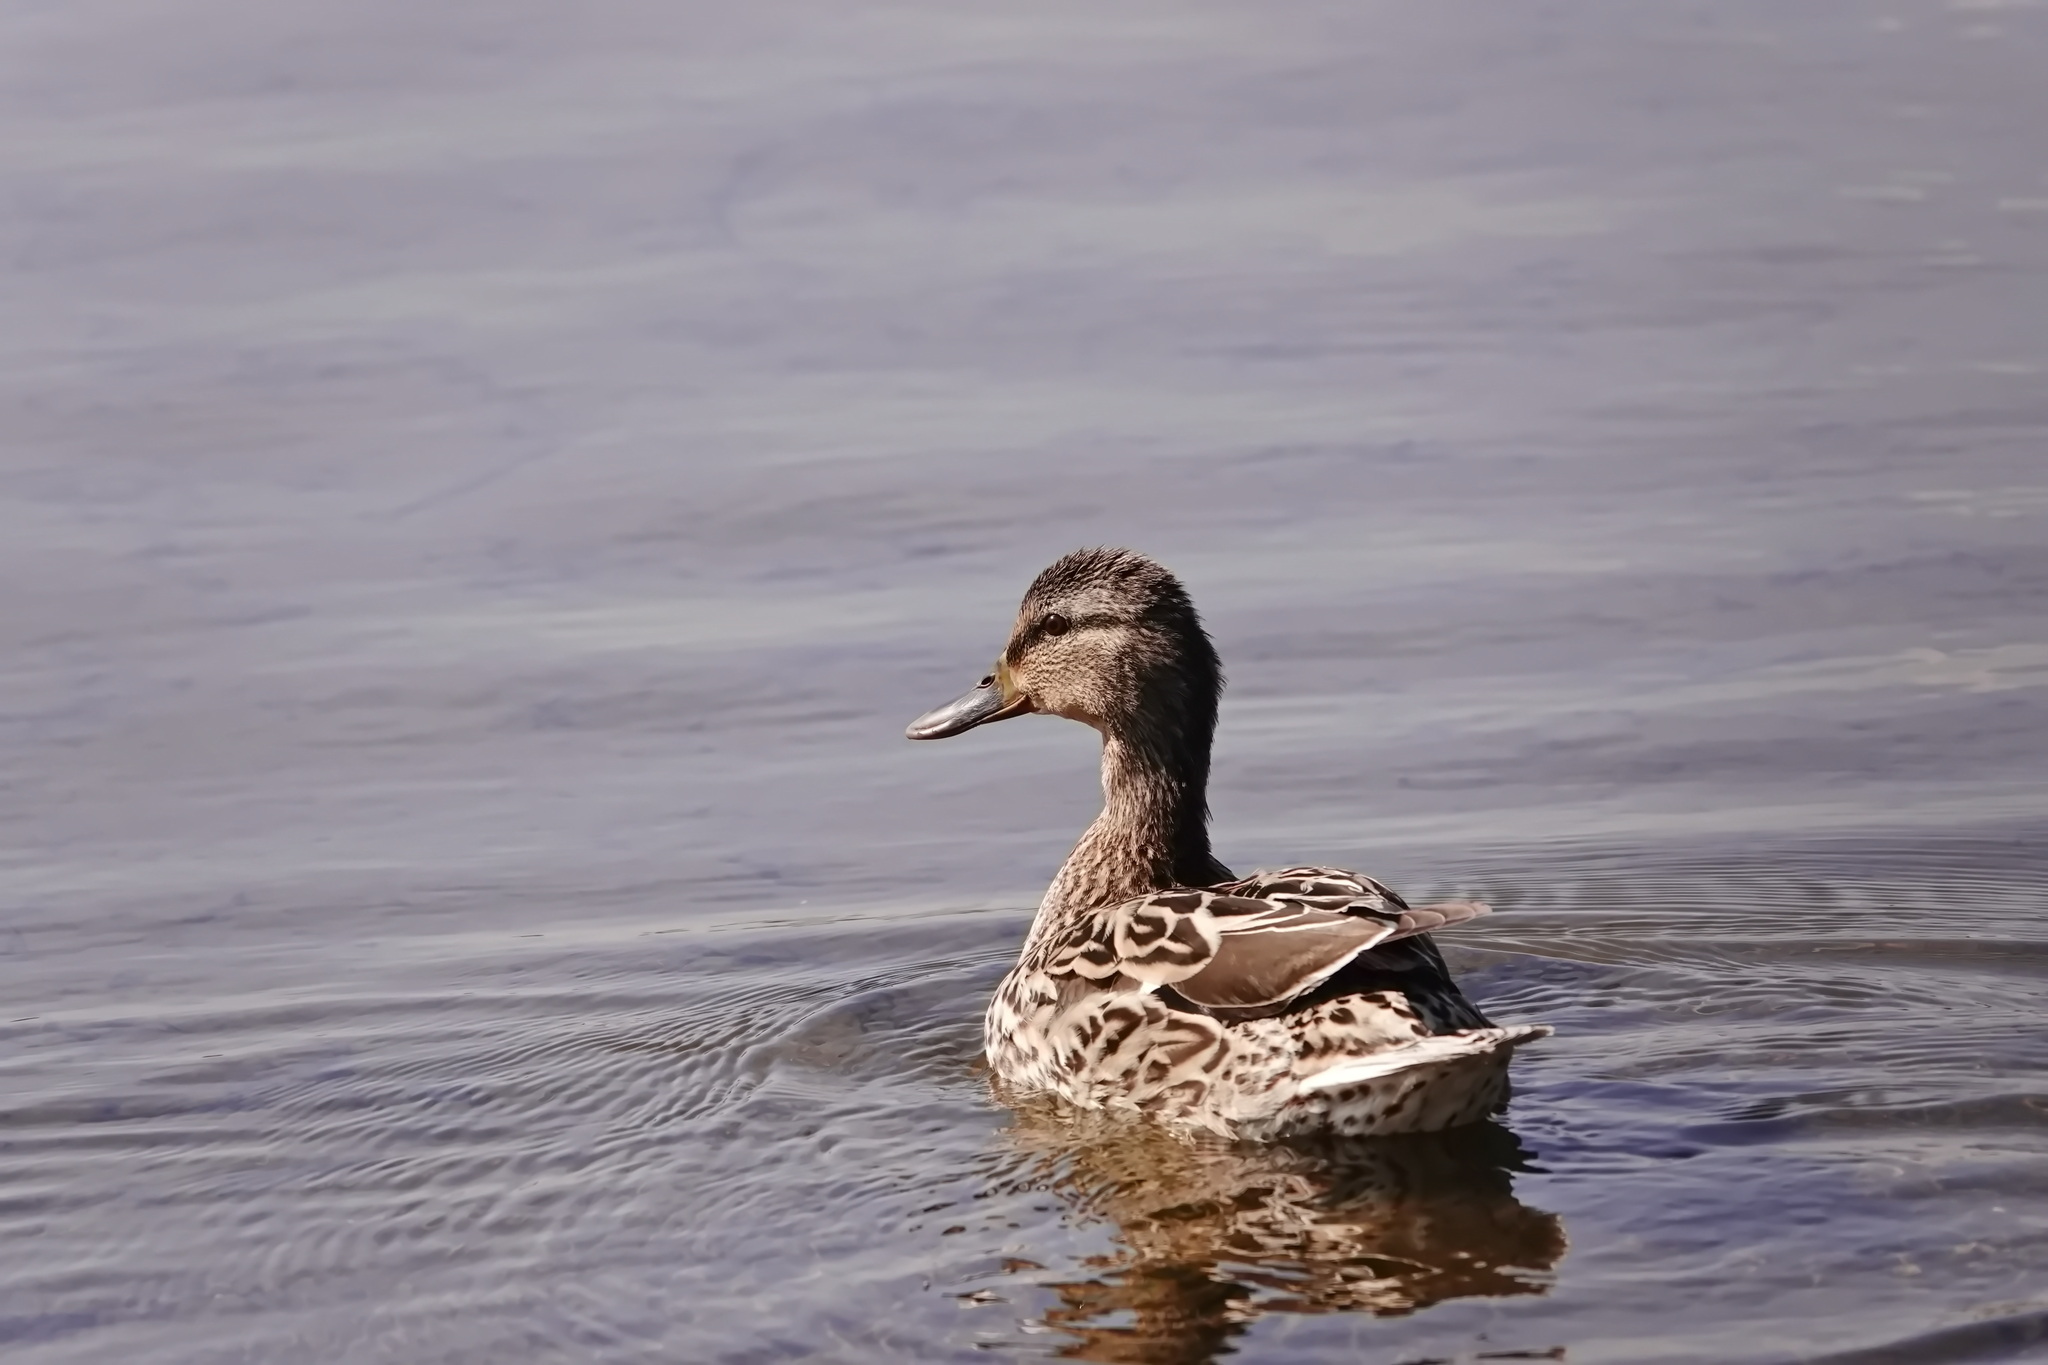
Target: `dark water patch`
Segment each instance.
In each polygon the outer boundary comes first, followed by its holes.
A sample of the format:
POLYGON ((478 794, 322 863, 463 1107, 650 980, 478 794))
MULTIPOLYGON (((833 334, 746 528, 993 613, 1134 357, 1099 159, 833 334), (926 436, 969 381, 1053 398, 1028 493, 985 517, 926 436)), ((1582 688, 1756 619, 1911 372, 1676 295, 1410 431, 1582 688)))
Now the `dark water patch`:
POLYGON ((1942 1362, 1995 1361, 2037 1358, 2048 1343, 2048 1313, 2029 1313, 1938 1331, 1887 1344, 1808 1358, 1809 1365, 1938 1365, 1942 1362))

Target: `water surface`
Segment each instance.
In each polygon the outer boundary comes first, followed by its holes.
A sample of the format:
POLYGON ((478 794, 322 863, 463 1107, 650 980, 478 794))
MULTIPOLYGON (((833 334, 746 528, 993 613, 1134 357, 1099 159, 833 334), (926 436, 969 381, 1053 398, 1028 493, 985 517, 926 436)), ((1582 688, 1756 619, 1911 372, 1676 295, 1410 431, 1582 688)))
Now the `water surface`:
POLYGON ((0 1121, 0 1344, 20 1362, 826 1360, 1928 1362, 2048 1354, 2048 847, 2048 9, 2001 3, 1154 4, 449 6, 87 2, 0 15, 0 1121), (1032 571, 1093 541, 1138 545, 1185 575, 1230 668, 1214 790, 1218 853, 1240 870, 1314 858, 1500 909, 1445 947, 1496 1018, 1553 1023, 1502 1122, 1450 1138, 1249 1151, 992 1103, 976 1068, 980 1007, 1096 793, 1089 735, 1043 719, 913 747, 900 726, 984 672, 1032 571))

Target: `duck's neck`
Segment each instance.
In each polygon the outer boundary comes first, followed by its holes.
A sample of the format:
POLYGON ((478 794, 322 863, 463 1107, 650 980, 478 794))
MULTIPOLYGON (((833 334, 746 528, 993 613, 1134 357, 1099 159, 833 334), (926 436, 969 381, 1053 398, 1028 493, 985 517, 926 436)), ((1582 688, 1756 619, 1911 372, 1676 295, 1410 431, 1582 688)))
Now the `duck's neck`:
POLYGON ((1173 886, 1203 886, 1227 879, 1231 873, 1213 858, 1208 840, 1206 791, 1209 763, 1207 743, 1175 753, 1173 747, 1126 736, 1105 736, 1102 762, 1103 810, 1079 841, 1046 893, 1034 926, 1034 936, 1070 915, 1173 886))

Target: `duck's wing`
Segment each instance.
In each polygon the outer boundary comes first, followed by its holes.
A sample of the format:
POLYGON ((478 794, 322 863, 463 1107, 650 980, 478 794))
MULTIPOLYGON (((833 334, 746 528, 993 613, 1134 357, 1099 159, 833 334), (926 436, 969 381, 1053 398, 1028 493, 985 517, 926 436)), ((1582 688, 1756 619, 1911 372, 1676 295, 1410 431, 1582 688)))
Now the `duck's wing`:
POLYGON ((1216 886, 1215 890, 1225 894, 1354 915, 1396 919, 1398 929, 1387 938, 1396 939, 1446 928, 1490 913, 1490 906, 1478 901, 1450 901, 1412 908, 1401 896, 1373 878, 1349 870, 1303 866, 1271 871, 1259 870, 1240 880, 1216 886))
POLYGON ((1317 908, 1348 912, 1355 906, 1365 911, 1406 910, 1407 902, 1391 889, 1371 877, 1342 869, 1311 866, 1297 866, 1274 870, 1260 869, 1241 879, 1216 886, 1215 890, 1226 894, 1305 904, 1317 908))
POLYGON ((1361 953, 1383 942, 1422 932, 1451 919, 1431 910, 1380 908, 1368 893, 1344 896, 1339 907, 1310 904, 1300 897, 1264 898, 1204 890, 1176 889, 1154 893, 1093 912, 1058 946, 1047 966, 1056 975, 1075 975, 1100 982, 1126 976, 1148 991, 1168 987, 1189 1003, 1204 1009, 1248 1009, 1279 1005, 1322 984, 1361 953))
POLYGON ((1218 949, 1196 972, 1169 984, 1189 1003, 1208 1009, 1244 1009, 1279 1005, 1319 986, 1363 952, 1397 935, 1401 926, 1384 915, 1347 913, 1256 898, 1216 896, 1208 909, 1218 931, 1218 949))

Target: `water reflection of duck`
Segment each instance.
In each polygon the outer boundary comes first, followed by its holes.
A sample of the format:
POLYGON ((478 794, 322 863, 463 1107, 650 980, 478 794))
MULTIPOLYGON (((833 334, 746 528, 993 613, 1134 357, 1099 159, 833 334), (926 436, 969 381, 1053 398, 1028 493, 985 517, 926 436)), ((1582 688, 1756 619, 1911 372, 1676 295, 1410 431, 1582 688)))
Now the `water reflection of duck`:
POLYGON ((1247 1145, 1173 1131, 1107 1111, 1078 1114, 1041 1101, 1020 1105, 1008 1137, 1027 1160, 1012 1184, 1051 1191, 1079 1213, 1115 1224, 1119 1250, 1094 1260, 1092 1276, 1048 1284, 1061 1302, 1041 1320, 1070 1340, 1060 1354, 1088 1361, 1208 1362, 1259 1316, 1280 1313, 1404 1314, 1458 1297, 1543 1294, 1568 1244, 1561 1221, 1514 1198, 1511 1174, 1526 1158, 1512 1134, 1490 1122, 1439 1135, 1247 1145))
POLYGON ((1477 1121, 1506 1101, 1508 1060, 1517 1045, 1550 1032, 1541 1026, 1494 1027, 1460 992, 1426 933, 1486 912, 1474 901, 1413 908, 1377 881, 1345 870, 1299 867, 1237 879, 1210 854, 1205 791, 1222 677, 1219 660, 1180 582, 1159 564, 1126 550, 1085 550, 1062 557, 1031 584, 994 672, 965 696, 914 721, 909 737, 930 740, 1035 710, 1083 721, 1102 733, 1104 808, 1060 869, 1040 905, 1018 962, 998 988, 985 1019, 985 1045, 996 1075, 1022 1093, 1052 1093, 1084 1106, 1122 1105, 1230 1135, 1259 1138, 1323 1131, 1352 1134, 1432 1131, 1477 1121))

